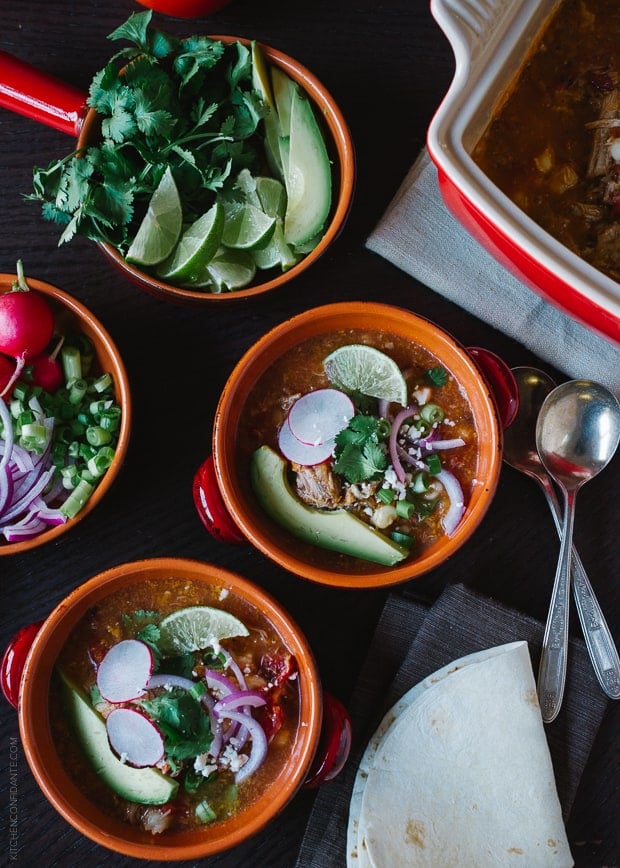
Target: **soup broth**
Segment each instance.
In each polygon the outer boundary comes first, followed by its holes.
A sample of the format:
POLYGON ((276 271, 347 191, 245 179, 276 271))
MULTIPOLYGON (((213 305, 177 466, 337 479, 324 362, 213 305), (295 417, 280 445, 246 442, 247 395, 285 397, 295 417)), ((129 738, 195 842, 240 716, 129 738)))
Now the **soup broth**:
POLYGON ((572 251, 616 280, 620 280, 620 4, 615 0, 564 0, 551 18, 527 62, 472 153, 474 159, 492 181, 531 218, 572 251))

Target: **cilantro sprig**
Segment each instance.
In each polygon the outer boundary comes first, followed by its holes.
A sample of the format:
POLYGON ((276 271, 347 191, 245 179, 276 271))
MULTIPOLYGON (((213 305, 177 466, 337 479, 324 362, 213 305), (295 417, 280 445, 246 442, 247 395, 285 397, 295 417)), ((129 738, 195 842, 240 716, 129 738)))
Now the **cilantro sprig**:
POLYGON ((351 419, 347 427, 338 433, 335 440, 335 461, 332 469, 353 484, 379 479, 387 468, 389 462, 384 442, 386 430, 381 420, 374 417, 358 414, 351 419))
POLYGON ((98 142, 52 161, 48 166, 33 168, 33 192, 25 197, 41 203, 42 217, 63 226, 59 245, 78 235, 111 244, 125 254, 167 166, 171 168, 183 203, 184 219, 189 223, 211 208, 216 192, 235 199, 234 180, 242 168, 257 170, 262 161, 263 139, 258 129, 265 110, 252 86, 251 53, 242 43, 225 44, 201 35, 180 39, 151 26, 151 10, 134 14, 108 36, 113 41, 127 40, 130 44, 114 54, 106 66, 94 75, 89 89, 88 104, 101 117, 101 136, 98 142))

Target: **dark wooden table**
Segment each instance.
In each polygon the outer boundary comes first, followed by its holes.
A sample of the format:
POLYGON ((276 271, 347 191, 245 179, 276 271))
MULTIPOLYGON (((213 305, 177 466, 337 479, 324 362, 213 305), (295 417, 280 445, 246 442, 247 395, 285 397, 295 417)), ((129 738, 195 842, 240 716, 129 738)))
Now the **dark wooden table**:
MULTIPOLYGON (((28 274, 60 286, 89 306, 111 332, 123 355, 131 381, 135 410, 132 441, 124 470, 104 502, 70 534, 25 556, 0 559, 2 648, 16 628, 45 616, 72 588, 107 567, 138 558, 167 555, 197 558, 231 568, 269 589, 295 616, 315 649, 327 689, 348 701, 386 593, 333 591, 288 575, 250 548, 229 548, 213 540, 203 529, 191 501, 192 474, 209 451, 213 413, 220 390, 239 356, 264 332, 290 315, 333 300, 382 300, 407 307, 434 320, 467 345, 483 345, 501 354, 510 365, 533 364, 550 369, 521 345, 480 322, 365 249, 364 243, 424 142, 428 122, 451 81, 452 53, 429 11, 427 0, 291 2, 287 0, 238 0, 210 19, 192 23, 156 16, 157 24, 182 35, 192 30, 258 38, 300 59, 329 87, 348 119, 358 153, 357 197, 345 230, 328 254, 289 289, 257 302, 201 311, 171 306, 140 292, 110 268, 94 245, 80 238, 58 249, 58 229, 39 218, 37 206, 21 197, 31 189, 32 168, 67 152, 73 144, 65 135, 0 109, 0 271, 14 272, 16 260, 22 257, 28 274), (190 424, 170 431, 167 407, 171 398, 188 409, 190 424)), ((544 621, 559 547, 545 502, 533 482, 504 467, 494 505, 469 544, 445 566, 399 591, 430 602, 451 582, 460 581, 544 621)), ((140 6, 127 0, 22 0, 3 4, 0 47, 85 90, 94 74, 114 51, 105 36, 140 6)), ((15 712, 1 701, 2 857, 39 865, 121 865, 131 863, 85 840, 55 814, 36 786, 21 749, 15 712), (8 817, 18 822, 10 848, 8 817)), ((619 758, 620 706, 611 702, 582 781, 567 828, 575 857, 579 865, 620 865, 619 758)), ((580 493, 575 534, 580 552, 615 636, 620 642, 620 595, 617 588, 619 460, 580 493)), ((314 795, 302 791, 270 827, 247 844, 202 864, 225 866, 293 866, 314 795)))

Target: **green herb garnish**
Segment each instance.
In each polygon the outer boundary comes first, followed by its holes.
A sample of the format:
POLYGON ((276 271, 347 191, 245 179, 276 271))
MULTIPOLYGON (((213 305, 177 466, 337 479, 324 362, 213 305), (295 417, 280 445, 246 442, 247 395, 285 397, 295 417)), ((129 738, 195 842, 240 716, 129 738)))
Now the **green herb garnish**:
POLYGON ((335 440, 335 462, 332 469, 353 484, 380 478, 388 466, 388 459, 383 441, 384 428, 380 424, 382 420, 370 416, 356 415, 350 421, 347 427, 338 433, 335 440))
POLYGON ((201 704, 185 691, 178 688, 173 688, 149 700, 143 700, 139 704, 158 725, 164 735, 166 755, 178 761, 192 758, 207 752, 211 745, 213 736, 211 730, 209 718, 201 704))
POLYGON ((143 217, 149 202, 167 167, 172 171, 183 202, 184 220, 189 224, 212 206, 216 191, 233 201, 239 195, 232 187, 241 168, 257 169, 262 162, 263 138, 257 131, 265 111, 252 85, 251 52, 241 43, 226 45, 202 35, 180 39, 151 26, 151 10, 134 14, 108 37, 112 40, 127 40, 131 45, 118 51, 94 77, 89 89, 88 105, 101 115, 101 141, 87 149, 75 152, 33 171, 34 192, 25 198, 42 202, 43 217, 65 226, 59 244, 68 241, 76 234, 112 244, 124 255, 143 217))
POLYGON ((433 385, 442 387, 446 384, 448 377, 448 373, 442 366, 436 366, 427 370, 426 377, 433 385))

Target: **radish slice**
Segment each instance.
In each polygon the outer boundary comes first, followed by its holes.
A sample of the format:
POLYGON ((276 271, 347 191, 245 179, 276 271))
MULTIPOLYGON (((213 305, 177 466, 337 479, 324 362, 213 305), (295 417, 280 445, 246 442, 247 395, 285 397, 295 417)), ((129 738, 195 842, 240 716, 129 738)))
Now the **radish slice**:
POLYGON ((143 767, 154 766, 164 758, 164 741, 161 733, 155 724, 140 710, 132 708, 118 708, 111 711, 106 720, 106 726, 109 742, 111 747, 122 761, 136 767, 143 767))
POLYGON ((302 465, 310 466, 319 464, 327 460, 331 455, 334 449, 335 444, 333 439, 316 446, 312 446, 304 443, 296 438, 292 432, 290 427, 286 421, 280 429, 278 436, 278 443, 280 450, 285 458, 292 462, 302 465))
POLYGON ((295 438, 310 446, 318 446, 333 439, 348 423, 355 413, 355 408, 351 399, 342 391, 330 388, 324 388, 306 393, 295 402, 288 413, 288 423, 295 438))
POLYGON ((111 647, 99 666, 97 674, 97 685, 102 697, 110 703, 120 703, 130 701, 142 696, 151 676, 153 665, 153 659, 151 650, 145 643, 134 639, 129 639, 120 642, 111 647))

